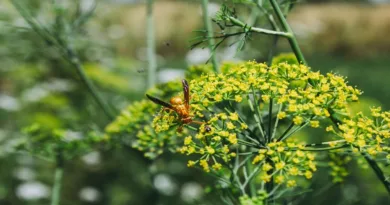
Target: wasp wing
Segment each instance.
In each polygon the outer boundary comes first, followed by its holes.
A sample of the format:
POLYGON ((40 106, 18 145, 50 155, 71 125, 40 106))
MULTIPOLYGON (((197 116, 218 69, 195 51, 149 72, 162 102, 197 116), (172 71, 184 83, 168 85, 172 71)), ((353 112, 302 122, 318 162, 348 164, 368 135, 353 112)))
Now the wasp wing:
POLYGON ((190 92, 188 83, 184 78, 182 81, 183 89, 185 104, 186 108, 189 109, 189 96, 190 92))
POLYGON ((173 106, 172 105, 157 98, 151 96, 147 94, 146 93, 146 97, 150 100, 155 103, 171 109, 173 109, 173 106))

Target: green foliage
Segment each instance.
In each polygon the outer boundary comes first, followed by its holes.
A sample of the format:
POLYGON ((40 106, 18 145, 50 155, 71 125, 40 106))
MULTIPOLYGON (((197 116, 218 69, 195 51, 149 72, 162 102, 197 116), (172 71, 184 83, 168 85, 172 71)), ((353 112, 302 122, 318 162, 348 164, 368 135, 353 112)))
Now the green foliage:
POLYGON ((243 195, 245 196, 240 197, 240 204, 243 205, 265 205, 264 201, 267 199, 267 193, 266 193, 262 191, 258 191, 257 196, 250 197, 247 195, 243 195))
POLYGON ((276 65, 280 63, 286 63, 291 65, 295 64, 299 64, 299 63, 294 54, 295 53, 282 53, 277 56, 275 56, 272 60, 272 65, 276 65))
POLYGON ((71 159, 75 157, 80 156, 89 152, 93 150, 97 146, 107 141, 107 139, 96 133, 92 132, 85 134, 79 133, 69 130, 55 129, 37 124, 34 124, 30 126, 25 128, 23 132, 26 136, 22 140, 17 146, 16 149, 19 151, 26 151, 38 157, 43 158, 50 161, 55 162, 57 155, 61 154, 65 159, 71 159))

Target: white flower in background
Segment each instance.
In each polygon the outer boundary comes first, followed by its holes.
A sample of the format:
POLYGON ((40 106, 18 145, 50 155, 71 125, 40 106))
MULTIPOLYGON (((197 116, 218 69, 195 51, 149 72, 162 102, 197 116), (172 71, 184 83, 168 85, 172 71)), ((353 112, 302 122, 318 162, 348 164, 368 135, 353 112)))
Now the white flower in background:
POLYGON ((209 49, 194 48, 188 52, 186 56, 186 60, 188 64, 203 64, 207 62, 207 60, 211 57, 209 49))
POLYGON ((193 202, 196 200, 201 198, 203 193, 203 190, 201 186, 197 183, 193 182, 189 182, 189 183, 184 184, 181 190, 181 199, 189 203, 193 202))
POLYGON ((46 82, 36 85, 33 87, 24 91, 22 94, 22 98, 24 101, 31 102, 36 102, 47 96, 52 92, 63 92, 71 90, 74 86, 73 85, 70 81, 62 79, 53 79, 48 82, 46 82))
POLYGON ((313 35, 322 33, 325 29, 325 27, 323 21, 316 19, 310 19, 307 23, 303 23, 295 21, 290 22, 290 26, 291 26, 296 36, 300 37, 301 38, 307 38, 313 36, 313 35))
POLYGON ((9 111, 16 111, 20 109, 20 105, 16 98, 13 97, 8 95, 0 94, 0 109, 3 109, 9 111))
POLYGON ((182 70, 177 69, 173 69, 167 68, 169 69, 164 69, 159 72, 158 73, 158 81, 163 83, 168 82, 170 81, 184 78, 184 71, 182 70))
POLYGON ((215 17, 216 13, 220 10, 220 5, 215 3, 211 3, 211 1, 208 5, 208 16, 212 18, 215 17))
POLYGON ((115 40, 119 39, 125 36, 126 32, 123 26, 121 25, 112 25, 108 27, 107 32, 108 37, 114 40, 115 40))
POLYGON ((34 200, 48 197, 50 193, 50 191, 49 187, 39 182, 27 182, 18 186, 16 190, 16 195, 20 198, 26 200, 34 200))
POLYGON ((54 78, 56 79, 52 79, 48 82, 42 83, 42 86, 47 89, 51 91, 58 91, 63 92, 72 90, 74 87, 74 86, 69 80, 54 78))
POLYGON ((36 175, 34 170, 28 167, 21 167, 17 169, 13 173, 15 177, 20 180, 29 181, 33 180, 35 178, 35 174, 36 175))
MULTIPOLYGON (((208 14, 208 15, 210 18, 214 18, 216 14, 220 9, 220 5, 216 3, 209 2, 207 6, 208 14)), ((202 8, 200 5, 199 11, 199 15, 202 16, 203 14, 202 8)))
POLYGON ((12 23, 14 25, 12 26, 19 27, 25 27, 29 28, 30 27, 28 23, 24 20, 25 19, 21 17, 19 18, 15 18, 12 23))
POLYGON ((37 85, 27 90, 23 91, 22 95, 22 99, 25 101, 30 102, 36 102, 49 95, 49 91, 47 89, 40 85, 37 85))
POLYGON ((159 174, 154 178, 154 182, 153 183, 156 189, 161 193, 167 195, 172 195, 176 192, 177 188, 177 186, 173 181, 169 175, 165 174, 159 174))
POLYGON ((237 51, 238 45, 238 43, 235 44, 231 46, 226 47, 220 55, 217 56, 222 60, 220 61, 232 61, 237 62, 242 60, 238 57, 236 57, 236 54, 241 51, 237 51))
POLYGON ((100 193, 96 188, 90 187, 85 187, 81 189, 79 193, 79 196, 81 200, 89 202, 94 202, 98 201, 100 197, 100 193))
POLYGON ((78 140, 82 139, 83 135, 81 132, 72 131, 70 130, 66 130, 64 136, 64 140, 69 142, 71 141, 78 140))
POLYGON ((85 12, 90 10, 95 4, 95 0, 81 0, 80 5, 80 9, 85 12))
POLYGON ((87 165, 91 165, 91 166, 100 164, 101 160, 101 156, 99 152, 95 151, 93 152, 91 152, 83 156, 82 159, 87 165))

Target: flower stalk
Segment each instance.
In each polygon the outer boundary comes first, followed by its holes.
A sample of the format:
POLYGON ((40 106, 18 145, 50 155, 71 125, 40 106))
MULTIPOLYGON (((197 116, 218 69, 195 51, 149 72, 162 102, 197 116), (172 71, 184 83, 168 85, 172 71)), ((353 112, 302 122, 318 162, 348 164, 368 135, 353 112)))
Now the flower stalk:
POLYGON ((213 34, 213 30, 211 22, 211 19, 209 18, 208 7, 208 0, 202 0, 202 9, 203 19, 207 35, 208 47, 210 51, 211 59, 214 71, 218 73, 220 72, 216 57, 215 49, 214 48, 215 42, 213 38, 212 39, 213 34))
POLYGON ((298 43, 294 33, 291 28, 287 21, 276 0, 270 0, 270 2, 276 15, 280 22, 283 28, 283 29, 289 34, 284 36, 287 37, 287 38, 291 47, 293 51, 296 56, 297 60, 301 63, 305 65, 307 65, 307 63, 301 50, 298 43))
POLYGON ((56 166, 54 178, 54 182, 52 190, 51 201, 51 205, 59 205, 60 203, 61 193, 61 189, 63 178, 64 169, 63 171, 64 165, 64 163, 63 154, 61 150, 59 150, 57 154, 56 161, 56 166))
POLYGON ((148 69, 147 86, 148 88, 152 88, 156 83, 157 62, 156 58, 155 37, 154 31, 153 12, 153 6, 154 0, 147 0, 146 11, 147 15, 146 20, 147 20, 146 24, 147 28, 146 32, 147 42, 147 49, 148 69))

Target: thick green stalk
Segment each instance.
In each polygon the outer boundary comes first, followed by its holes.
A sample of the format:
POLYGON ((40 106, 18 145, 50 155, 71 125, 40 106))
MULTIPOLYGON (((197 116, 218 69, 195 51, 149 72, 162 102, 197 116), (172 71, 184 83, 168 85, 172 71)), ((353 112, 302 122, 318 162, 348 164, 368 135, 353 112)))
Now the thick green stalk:
POLYGON ((248 31, 260 33, 268 35, 272 35, 285 37, 290 38, 291 36, 291 34, 286 32, 277 31, 266 29, 255 27, 253 27, 249 26, 240 20, 234 17, 230 16, 229 18, 230 22, 237 26, 247 29, 248 31))
MULTIPOLYGON (((46 28, 40 25, 33 17, 14 0, 11 0, 11 2, 17 10, 27 23, 31 26, 32 30, 40 36, 46 42, 51 45, 55 45, 60 51, 64 53, 64 59, 69 62, 75 67, 78 74, 80 78, 83 83, 87 88, 103 111, 109 118, 113 119, 115 117, 111 111, 109 106, 103 99, 99 94, 99 93, 93 84, 86 75, 82 66, 77 56, 73 50, 63 42, 59 38, 59 37, 54 35, 46 28)), ((52 2, 55 3, 55 1, 52 2)))
POLYGON ((269 102, 269 112, 268 116, 269 114, 268 131, 267 137, 268 135, 268 140, 266 141, 271 142, 272 136, 272 119, 273 103, 273 99, 271 98, 269 102))
POLYGON ((109 105, 107 103, 101 96, 94 85, 88 77, 84 71, 84 69, 80 62, 80 61, 76 55, 74 54, 73 50, 68 48, 67 51, 67 55, 68 55, 66 59, 74 66, 82 82, 87 88, 88 90, 92 95, 95 100, 102 109, 105 114, 112 120, 115 116, 112 112, 109 105))
POLYGON ((295 36, 284 15, 280 8, 278 2, 277 4, 276 0, 270 0, 270 2, 277 17, 281 23, 284 30, 290 34, 291 35, 286 36, 292 49, 296 56, 296 57, 300 63, 307 65, 307 63, 301 50, 299 46, 295 36))
POLYGON ((211 56, 211 60, 213 67, 214 71, 218 73, 220 72, 216 58, 214 46, 215 44, 213 37, 213 30, 212 26, 211 21, 208 14, 208 0, 202 0, 202 11, 205 28, 207 32, 208 44, 211 56))
POLYGON ((147 49, 148 69, 148 77, 147 84, 148 88, 150 88, 154 86, 156 82, 156 75, 157 65, 156 56, 155 39, 154 32, 153 11, 153 4, 154 0, 147 0, 147 7, 146 5, 147 11, 147 23, 147 29, 146 33, 147 41, 147 49))
POLYGON ((56 167, 55 171, 54 182, 52 190, 51 201, 51 205, 58 205, 60 204, 61 188, 63 176, 63 172, 64 162, 62 154, 62 152, 59 152, 56 161, 56 167))
POLYGON ((388 180, 383 172, 379 166, 376 162, 376 161, 371 158, 371 157, 366 154, 362 153, 365 159, 374 171, 379 180, 380 180, 386 189, 389 194, 390 194, 390 181, 388 180))
MULTIPOLYGON (((382 183, 389 194, 390 196, 390 181, 387 180, 385 175, 381 168, 379 166, 376 161, 371 158, 367 154, 363 153, 361 153, 370 166, 377 176, 378 178, 382 183)), ((340 130, 337 125, 343 123, 337 119, 332 116, 334 115, 330 115, 330 118, 331 120, 335 125, 338 130, 340 130)))

